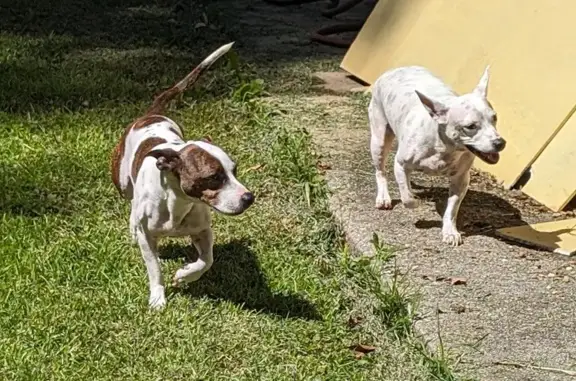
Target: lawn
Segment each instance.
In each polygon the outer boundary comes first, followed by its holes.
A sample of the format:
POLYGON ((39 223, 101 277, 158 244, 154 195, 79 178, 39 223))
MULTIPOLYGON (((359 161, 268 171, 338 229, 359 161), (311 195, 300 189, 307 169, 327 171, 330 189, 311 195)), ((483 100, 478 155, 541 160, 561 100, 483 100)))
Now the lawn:
MULTIPOLYGON (((428 354, 410 332, 417 300, 398 275, 382 280, 379 270, 394 267, 389 250, 379 247, 373 260, 352 257, 327 208, 327 191, 305 126, 292 125, 282 116, 299 110, 269 102, 267 94, 308 91, 312 82, 306 65, 326 66, 327 59, 283 63, 281 67, 266 66, 245 48, 221 61, 172 107, 169 116, 183 126, 188 139, 209 136, 238 162, 239 177, 257 196, 256 204, 243 215, 236 217, 215 216, 215 265, 201 280, 182 290, 167 289, 168 304, 162 312, 149 311, 147 275, 138 249, 131 244, 128 232, 129 203, 119 197, 109 178, 109 154, 125 126, 146 109, 153 96, 183 76, 208 53, 236 34, 221 21, 223 5, 209 5, 197 11, 176 1, 69 1, 19 2, 13 9, 0 11, 0 160, 0 238, 0 379, 5 380, 313 380, 456 380, 446 359, 428 354), (216 16, 217 28, 189 28, 191 21, 202 22, 207 14, 216 16), (349 348, 358 344, 376 348, 365 355, 349 348)), ((193 252, 186 239, 161 241, 163 274, 168 279, 193 252)))

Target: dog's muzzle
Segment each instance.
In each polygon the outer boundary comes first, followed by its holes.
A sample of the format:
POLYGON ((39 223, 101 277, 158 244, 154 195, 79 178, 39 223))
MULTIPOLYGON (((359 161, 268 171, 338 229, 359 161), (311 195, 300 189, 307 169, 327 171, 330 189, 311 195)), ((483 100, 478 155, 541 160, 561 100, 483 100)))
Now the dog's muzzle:
POLYGON ((255 195, 251 192, 247 191, 236 197, 233 202, 218 203, 212 206, 215 210, 223 214, 231 216, 236 216, 241 214, 245 212, 255 201, 255 195))
POLYGON ((504 149, 506 145, 506 141, 502 138, 497 138, 493 143, 493 150, 489 151, 490 152, 481 151, 470 145, 466 145, 466 148, 476 156, 486 163, 493 165, 498 163, 500 158, 500 152, 504 149))

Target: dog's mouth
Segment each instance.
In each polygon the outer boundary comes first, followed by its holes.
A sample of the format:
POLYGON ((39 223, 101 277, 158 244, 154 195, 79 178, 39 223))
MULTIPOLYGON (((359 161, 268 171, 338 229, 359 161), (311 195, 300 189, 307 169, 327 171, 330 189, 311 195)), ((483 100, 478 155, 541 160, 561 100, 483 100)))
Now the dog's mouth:
POLYGON ((218 193, 206 194, 201 198, 201 201, 208 205, 215 211, 221 214, 229 216, 236 216, 244 213, 255 201, 255 197, 252 192, 246 191, 239 198, 234 198, 227 194, 218 193))
POLYGON ((500 158, 500 154, 497 152, 488 152, 490 153, 480 151, 471 146, 467 145, 466 144, 466 148, 476 156, 486 163, 493 165, 497 163, 499 163, 498 162, 500 158))
POLYGON ((221 214, 229 216, 237 216, 242 214, 248 209, 249 209, 253 202, 253 198, 252 201, 243 201, 240 205, 233 207, 229 207, 217 205, 209 205, 213 208, 212 209, 221 214))
POLYGON ((244 213, 247 208, 246 209, 230 210, 226 210, 217 208, 213 206, 211 207, 217 212, 223 215, 230 216, 238 216, 244 213))

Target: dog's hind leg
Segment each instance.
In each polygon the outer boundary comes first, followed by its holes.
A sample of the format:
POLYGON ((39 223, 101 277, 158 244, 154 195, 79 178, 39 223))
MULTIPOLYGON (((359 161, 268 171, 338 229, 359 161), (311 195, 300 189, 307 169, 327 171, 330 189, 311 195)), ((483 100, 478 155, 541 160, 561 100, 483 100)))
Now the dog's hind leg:
POLYGON ((370 146, 372 159, 375 170, 375 174, 377 187, 377 194, 375 203, 375 207, 379 209, 392 209, 392 203, 388 188, 386 176, 386 162, 388 155, 391 150, 395 136, 389 125, 388 121, 385 116, 381 106, 372 98, 368 109, 371 134, 371 141, 370 146))

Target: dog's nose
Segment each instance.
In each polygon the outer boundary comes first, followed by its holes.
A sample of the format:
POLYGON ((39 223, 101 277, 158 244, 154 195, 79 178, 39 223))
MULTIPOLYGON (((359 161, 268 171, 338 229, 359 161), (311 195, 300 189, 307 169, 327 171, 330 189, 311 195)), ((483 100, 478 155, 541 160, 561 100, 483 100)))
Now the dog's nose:
POLYGON ((253 204, 255 200, 255 198, 254 194, 250 192, 245 192, 241 197, 242 202, 246 208, 253 204))
POLYGON ((499 138, 495 140, 493 144, 495 149, 498 151, 502 151, 505 147, 506 146, 506 142, 503 138, 499 138))

